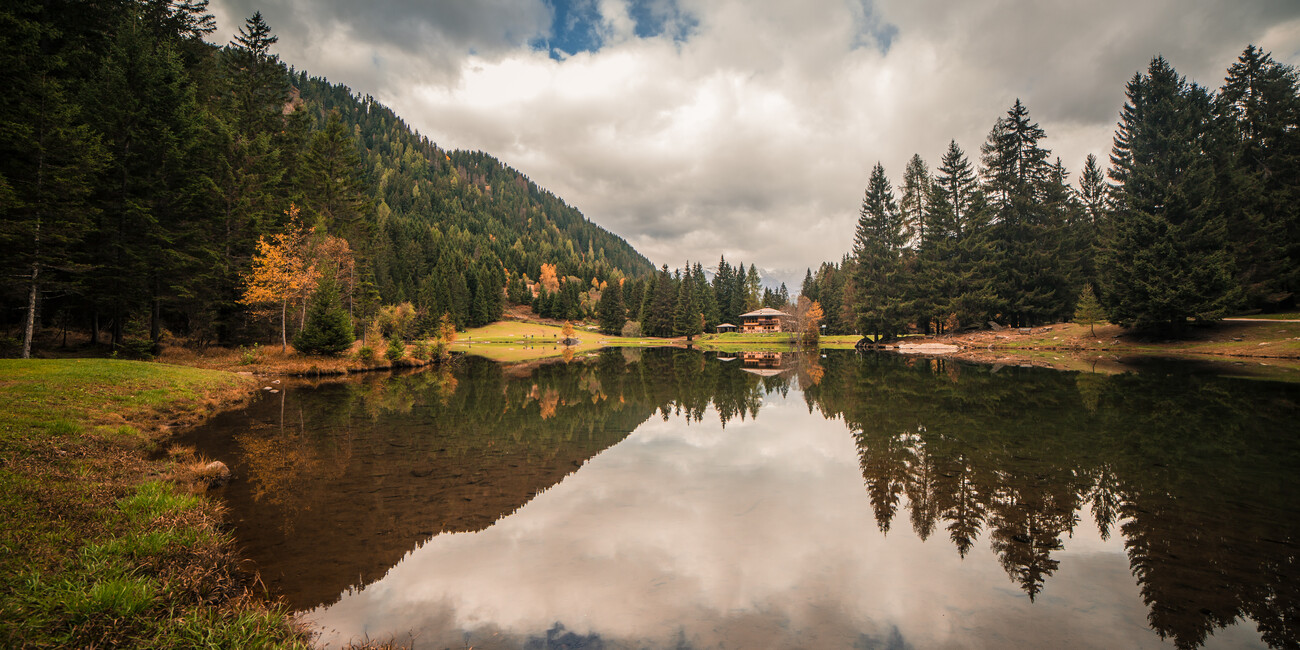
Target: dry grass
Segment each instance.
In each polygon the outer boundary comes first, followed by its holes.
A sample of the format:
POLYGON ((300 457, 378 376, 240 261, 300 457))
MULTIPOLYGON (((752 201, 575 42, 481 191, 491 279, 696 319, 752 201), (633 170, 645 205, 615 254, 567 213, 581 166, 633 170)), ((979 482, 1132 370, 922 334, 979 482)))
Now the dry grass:
POLYGON ((1177 357, 1265 365, 1274 370, 1300 370, 1300 324, 1260 320, 1256 321, 1227 321, 1190 328, 1184 337, 1177 339, 1155 338, 1110 324, 1097 324, 1095 328, 1071 323, 1059 323, 1030 329, 1027 333, 1017 329, 998 331, 985 330, 909 341, 945 343, 960 346, 963 350, 950 356, 978 362, 1039 365, 1058 368, 1119 372, 1127 369, 1123 360, 1140 357, 1177 357))
POLYGON ((383 349, 376 349, 374 361, 366 362, 357 358, 362 343, 356 342, 348 352, 337 357, 314 356, 301 354, 290 348, 285 352, 279 347, 253 347, 229 348, 219 347, 197 348, 178 346, 165 346, 158 358, 162 362, 191 367, 259 375, 317 376, 328 375, 340 375, 401 367, 420 367, 431 363, 411 358, 412 346, 407 345, 407 358, 395 363, 383 357, 383 349))

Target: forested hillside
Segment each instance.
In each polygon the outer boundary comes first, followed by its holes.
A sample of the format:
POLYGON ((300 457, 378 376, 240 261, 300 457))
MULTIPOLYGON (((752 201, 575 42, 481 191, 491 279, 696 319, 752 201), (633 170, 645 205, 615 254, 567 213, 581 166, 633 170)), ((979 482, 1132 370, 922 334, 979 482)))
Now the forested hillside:
POLYGON ((1046 147, 1046 134, 1019 99, 995 122, 975 161, 953 140, 933 170, 916 154, 907 165, 897 192, 880 164, 871 171, 860 212, 851 256, 808 273, 801 293, 824 304, 829 332, 853 331, 887 337, 909 331, 937 333, 994 322, 1021 327, 1070 318, 1079 304, 1100 304, 1107 318, 1122 325, 1174 333, 1191 321, 1212 321, 1243 309, 1272 311, 1294 308, 1300 285, 1300 79, 1294 69, 1251 45, 1227 71, 1223 86, 1215 93, 1182 77, 1160 56, 1128 83, 1107 171, 1089 154, 1073 187, 1064 163, 1046 147))
POLYGON ((237 343, 264 338, 274 325, 266 313, 304 313, 321 279, 329 275, 359 328, 385 303, 411 302, 430 325, 445 312, 460 326, 482 324, 500 316, 506 283, 540 276, 542 263, 588 283, 650 273, 654 267, 623 240, 586 220, 578 211, 486 153, 442 150, 373 99, 286 66, 273 52, 277 38, 259 14, 249 18, 230 45, 216 46, 203 40, 216 28, 203 0, 17 1, 0 8, 0 201, 3 283, 1 325, 23 333, 24 354, 32 333, 43 328, 88 330, 93 341, 139 348, 155 345, 169 333, 199 343, 237 343), (299 246, 291 251, 303 277, 286 280, 276 300, 252 301, 248 292, 260 241, 276 237, 299 246))

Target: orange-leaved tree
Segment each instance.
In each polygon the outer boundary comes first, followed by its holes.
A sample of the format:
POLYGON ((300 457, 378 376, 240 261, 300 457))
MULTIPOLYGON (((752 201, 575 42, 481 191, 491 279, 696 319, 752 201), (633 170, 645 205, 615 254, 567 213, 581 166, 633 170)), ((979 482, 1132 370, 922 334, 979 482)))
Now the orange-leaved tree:
POLYGON ((245 288, 241 301, 245 305, 279 304, 281 309, 282 351, 287 351, 287 311, 289 304, 305 294, 315 285, 318 273, 308 254, 308 243, 313 230, 303 227, 298 218, 298 208, 291 204, 288 212, 289 222, 284 232, 259 238, 251 269, 244 278, 245 288))
POLYGON ((803 346, 815 347, 819 344, 820 322, 824 317, 824 313, 819 302, 800 296, 796 309, 796 319, 797 327, 803 346))
POLYGON ((544 264, 540 265, 540 276, 539 281, 548 293, 556 293, 559 289, 559 281, 556 270, 556 264, 544 264))

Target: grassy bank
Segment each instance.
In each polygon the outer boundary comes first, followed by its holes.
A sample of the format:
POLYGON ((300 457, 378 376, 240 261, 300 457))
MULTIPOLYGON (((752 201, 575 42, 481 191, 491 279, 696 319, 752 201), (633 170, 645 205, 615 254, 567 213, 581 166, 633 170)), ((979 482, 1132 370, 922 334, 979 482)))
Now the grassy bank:
POLYGON ((1015 365, 1041 365, 1060 369, 1120 372, 1128 370, 1132 362, 1155 357, 1177 358, 1234 366, 1233 373, 1245 376, 1290 381, 1300 380, 1300 323, 1259 319, 1225 321, 1192 327, 1179 339, 1160 338, 1108 324, 1099 324, 1094 327, 1062 323, 1033 328, 1028 331, 1009 329, 998 331, 987 330, 909 341, 941 343, 958 346, 960 351, 943 355, 978 362, 1015 365))
POLYGON ((579 340, 578 345, 566 347, 559 342, 564 339, 563 328, 554 325, 522 321, 500 321, 462 333, 452 346, 452 350, 489 358, 499 362, 514 363, 581 354, 607 347, 640 347, 685 346, 685 339, 636 338, 606 335, 575 324, 574 338, 579 340))
POLYGON ((203 348, 166 346, 157 359, 161 362, 198 368, 264 375, 315 376, 343 375, 404 367, 421 367, 435 362, 413 358, 414 346, 408 343, 406 347, 406 357, 395 363, 385 357, 386 344, 373 348, 374 358, 369 361, 359 360, 357 352, 363 346, 356 341, 348 352, 334 357, 302 354, 291 348, 283 351, 280 346, 257 346, 234 348, 215 347, 203 348))
POLYGON ((269 608, 255 599, 249 577, 239 570, 231 539, 219 529, 219 508, 192 488, 195 469, 193 454, 175 453, 150 461, 169 428, 186 425, 248 398, 253 380, 229 373, 159 364, 105 359, 0 360, 0 647, 243 647, 304 645, 285 612, 269 608))
MULTIPOLYGON (((723 334, 706 334, 696 339, 695 344, 702 349, 726 352, 769 350, 783 351, 794 349, 795 343, 792 333, 725 333, 723 334)), ((818 346, 829 349, 852 349, 861 337, 857 335, 827 335, 820 337, 818 346)))
MULTIPOLYGON (((601 334, 588 326, 575 324, 575 336, 581 343, 567 348, 559 343, 564 338, 561 327, 544 323, 511 320, 498 322, 463 333, 453 346, 453 350, 485 357, 501 362, 516 363, 570 355, 578 355, 607 347, 684 347, 688 344, 705 350, 723 352, 762 351, 788 351, 794 348, 790 333, 761 333, 747 334, 733 333, 700 335, 689 342, 684 338, 628 337, 601 334)), ((821 347, 835 349, 852 349, 860 337, 856 335, 821 336, 821 347)))

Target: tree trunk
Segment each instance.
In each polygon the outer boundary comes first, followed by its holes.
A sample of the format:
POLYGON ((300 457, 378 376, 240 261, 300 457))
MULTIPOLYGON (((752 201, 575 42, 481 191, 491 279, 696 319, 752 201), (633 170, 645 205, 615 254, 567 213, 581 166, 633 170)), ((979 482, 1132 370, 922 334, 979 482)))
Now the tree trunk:
POLYGON ((27 313, 26 318, 24 336, 21 358, 26 359, 30 358, 31 345, 34 331, 38 289, 39 262, 33 262, 32 269, 27 313))
POLYGON ((98 311, 92 312, 91 335, 91 339, 90 343, 93 345, 99 345, 99 335, 100 331, 99 324, 98 311))
POLYGON ((287 299, 282 301, 282 353, 287 352, 287 299))

